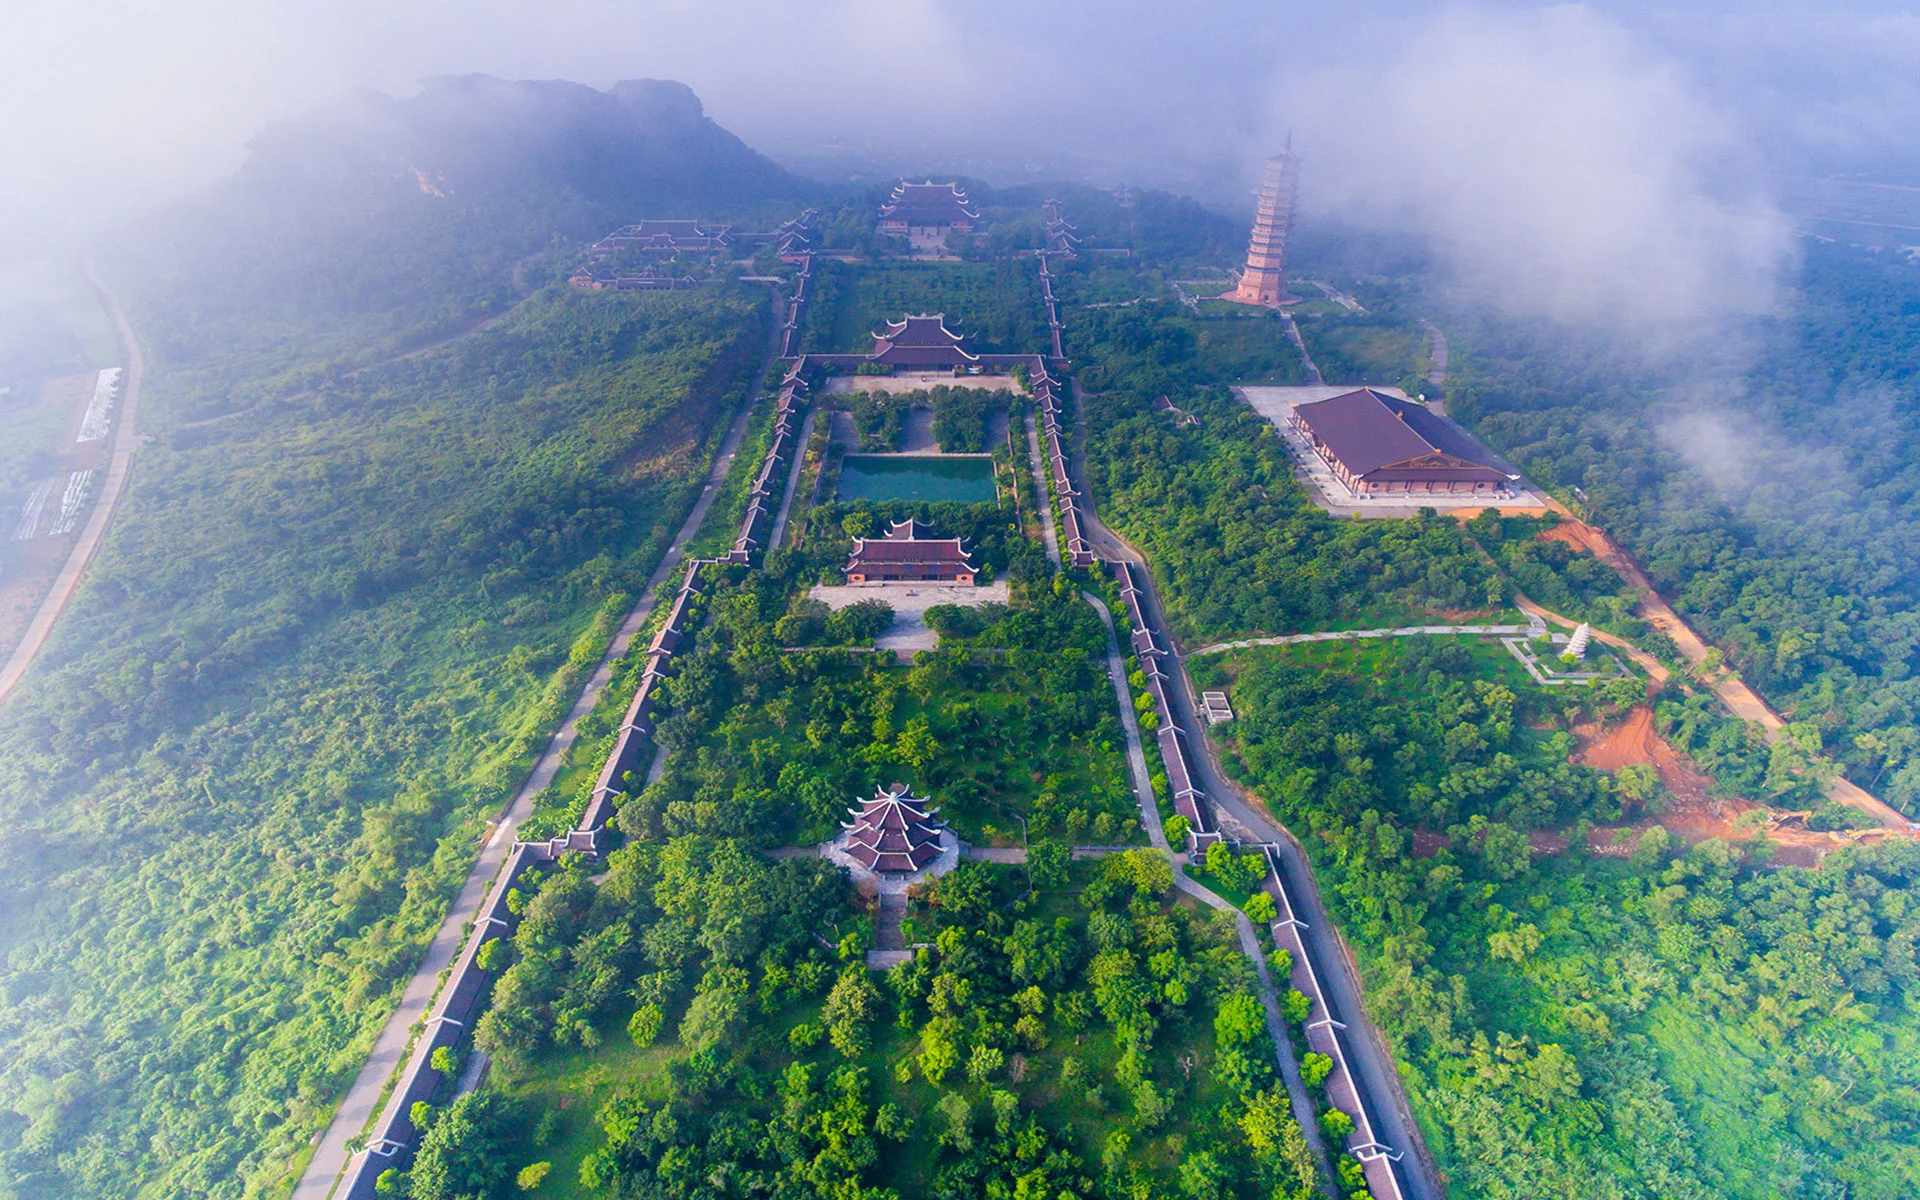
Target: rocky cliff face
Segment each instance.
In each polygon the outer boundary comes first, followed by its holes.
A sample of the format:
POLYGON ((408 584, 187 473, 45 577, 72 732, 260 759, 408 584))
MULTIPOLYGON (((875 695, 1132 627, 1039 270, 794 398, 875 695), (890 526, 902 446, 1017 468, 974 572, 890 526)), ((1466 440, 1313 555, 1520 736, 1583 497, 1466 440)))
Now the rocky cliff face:
POLYGON ((404 100, 365 90, 322 110, 271 126, 255 139, 240 181, 253 186, 396 187, 445 196, 472 194, 499 197, 564 192, 591 207, 608 206, 608 218, 659 215, 691 205, 749 201, 797 194, 798 181, 705 116, 700 99, 683 83, 661 80, 626 80, 605 91, 565 81, 514 81, 472 75, 429 78, 420 93, 404 100))

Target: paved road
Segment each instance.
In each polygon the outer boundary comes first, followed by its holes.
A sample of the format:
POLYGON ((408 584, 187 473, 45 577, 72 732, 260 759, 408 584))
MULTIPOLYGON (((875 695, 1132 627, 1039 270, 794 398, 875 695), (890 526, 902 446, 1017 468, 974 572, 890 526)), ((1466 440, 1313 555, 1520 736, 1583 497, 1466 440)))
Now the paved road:
POLYGON ((133 454, 141 441, 134 425, 145 361, 131 325, 113 292, 102 282, 89 261, 85 272, 113 316, 124 347, 126 361, 125 388, 114 434, 106 480, 86 524, 49 592, 4 667, 0 669, 0 703, 10 695, 47 641, 102 542, 126 488, 133 454))
POLYGON ((1055 521, 1048 494, 1040 445, 1034 420, 1030 415, 1025 421, 1030 464, 1035 490, 1035 502, 1041 525, 1046 552, 1055 567, 1062 566, 1062 556, 1055 521))
POLYGON ((1426 626, 1320 632, 1244 639, 1202 646, 1185 652, 1189 656, 1213 654, 1257 646, 1429 635, 1488 635, 1511 636, 1525 635, 1537 627, 1528 625, 1430 625, 1426 626))
MULTIPOLYGON (((1178 686, 1167 690, 1178 721, 1188 731, 1190 744, 1200 750, 1193 759, 1198 785, 1226 816, 1246 829, 1254 840, 1276 844, 1285 883, 1299 908, 1334 1016, 1348 1027, 1354 1071, 1375 1121, 1379 1137, 1406 1155, 1399 1165, 1411 1200, 1444 1200, 1445 1195, 1406 1102, 1393 1059, 1360 1003, 1361 990, 1352 956, 1326 912, 1310 865, 1298 841, 1230 782, 1220 768, 1216 748, 1197 715, 1197 697, 1181 651, 1169 632, 1170 660, 1178 686)), ((1085 531, 1098 557, 1144 564, 1145 558, 1104 525, 1089 502, 1085 531)), ((1139 571, 1146 607, 1163 630, 1169 629, 1150 570, 1139 571)), ((1085 443, 1084 406, 1078 379, 1072 381, 1076 404, 1076 442, 1085 443)), ((1078 452, 1071 459, 1076 470, 1086 457, 1078 452)), ((1086 491, 1084 478, 1075 482, 1086 491)))
POLYGON ((424 1017, 440 984, 441 973, 451 965, 462 944, 467 927, 512 848, 515 831, 530 813, 534 798, 550 784, 577 735, 578 722, 590 712, 610 680, 614 664, 624 656, 660 598, 667 581, 678 575, 687 545, 699 529, 740 446, 751 414, 773 360, 770 346, 768 363, 723 439, 703 489, 683 525, 576 702, 488 838, 447 915, 402 994, 401 1002, 382 1028, 368 1060, 350 1086, 293 1193, 292 1200, 326 1200, 350 1157, 346 1142, 360 1134, 375 1113, 388 1078, 403 1061, 414 1024, 424 1017))

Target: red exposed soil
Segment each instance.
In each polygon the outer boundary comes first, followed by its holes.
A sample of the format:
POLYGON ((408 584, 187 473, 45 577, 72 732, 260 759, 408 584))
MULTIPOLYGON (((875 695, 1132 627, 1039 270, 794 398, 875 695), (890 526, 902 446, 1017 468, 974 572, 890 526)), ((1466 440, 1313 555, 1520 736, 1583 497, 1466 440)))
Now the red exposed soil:
MULTIPOLYGON (((1625 857, 1641 831, 1658 823, 1690 845, 1716 838, 1731 841, 1751 837, 1751 832, 1734 828, 1734 822, 1742 813, 1762 807, 1745 799, 1711 796, 1711 779, 1655 733, 1650 706, 1636 706, 1623 721, 1609 729, 1594 723, 1575 726, 1573 731, 1579 743, 1573 762, 1611 772, 1633 763, 1653 765, 1667 793, 1665 810, 1657 816, 1645 816, 1623 827, 1631 832, 1627 841, 1615 842, 1620 828, 1594 829, 1588 842, 1593 853, 1625 857)), ((1814 865, 1824 853, 1846 842, 1841 836, 1794 829, 1775 830, 1768 836, 1775 845, 1774 862, 1784 865, 1814 865)))
MULTIPOLYGON (((1629 712, 1625 719, 1608 729, 1595 721, 1572 728, 1579 745, 1572 762, 1610 772, 1632 764, 1653 765, 1666 792, 1664 810, 1657 815, 1641 814, 1624 825, 1592 829, 1588 841, 1590 851, 1598 856, 1627 857, 1643 831, 1659 824, 1691 846, 1715 838, 1730 842, 1749 839, 1753 832, 1735 828, 1734 822, 1742 813, 1762 807, 1744 799, 1712 796, 1711 779, 1655 732, 1651 707, 1642 704, 1629 712)), ((1848 842, 1846 836, 1786 827, 1767 834, 1775 848, 1772 862, 1779 865, 1812 866, 1827 852, 1848 842)), ((1568 842, 1564 831, 1538 830, 1527 835, 1536 856, 1564 854, 1568 842)), ((1430 857, 1450 844, 1445 832, 1415 830, 1412 852, 1415 857, 1430 857)))

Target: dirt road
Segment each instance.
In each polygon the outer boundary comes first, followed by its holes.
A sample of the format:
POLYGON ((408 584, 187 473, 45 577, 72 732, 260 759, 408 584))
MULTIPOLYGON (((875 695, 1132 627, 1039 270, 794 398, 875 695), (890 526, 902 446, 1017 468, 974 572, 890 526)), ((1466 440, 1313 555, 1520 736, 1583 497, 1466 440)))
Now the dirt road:
MULTIPOLYGON (((1660 596, 1631 557, 1618 547, 1604 532, 1577 519, 1555 500, 1549 504, 1566 519, 1549 534, 1603 560, 1631 584, 1640 599, 1640 615, 1672 641, 1684 659, 1708 680, 1708 685, 1735 716, 1761 725, 1769 741, 1777 741, 1787 723, 1733 671, 1723 666, 1708 676, 1706 669, 1711 649, 1660 596)), ((1836 777, 1823 788, 1828 798, 1868 814, 1891 830, 1916 831, 1920 826, 1851 781, 1836 777)), ((1632 654, 1637 662, 1651 661, 1616 639, 1596 632, 1596 636, 1632 654)))
POLYGON ((90 261, 85 271, 113 317, 123 343, 126 362, 125 389, 115 429, 105 483, 86 524, 48 594, 0 673, 0 703, 9 697, 47 641, 102 542, 126 488, 132 457, 140 442, 135 423, 145 360, 132 328, 115 295, 103 284, 90 261))

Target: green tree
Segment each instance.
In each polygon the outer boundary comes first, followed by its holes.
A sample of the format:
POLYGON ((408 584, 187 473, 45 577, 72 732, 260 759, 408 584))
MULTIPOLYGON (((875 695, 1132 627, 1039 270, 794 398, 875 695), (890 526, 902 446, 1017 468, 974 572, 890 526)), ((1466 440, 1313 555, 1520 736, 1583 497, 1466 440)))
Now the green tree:
POLYGON ((1071 850, 1065 843, 1049 839, 1043 839, 1033 843, 1028 850, 1028 865, 1035 887, 1048 889, 1060 887, 1067 882, 1071 858, 1071 850))
POLYGON ((1308 1086, 1317 1088, 1323 1084, 1333 1069, 1334 1061, 1330 1056, 1316 1052, 1309 1052, 1301 1059, 1300 1070, 1303 1080, 1308 1086))
POLYGON ((871 1044, 871 1024, 877 1014, 881 999, 880 994, 871 982, 863 965, 843 971, 829 994, 822 1012, 830 1040, 835 1049, 845 1057, 854 1058, 864 1053, 871 1044))
POLYGON ((442 1113, 421 1141, 411 1173, 413 1200, 465 1200, 496 1195, 509 1175, 508 1136, 515 1116, 510 1102, 500 1093, 482 1090, 459 1098, 442 1113))

